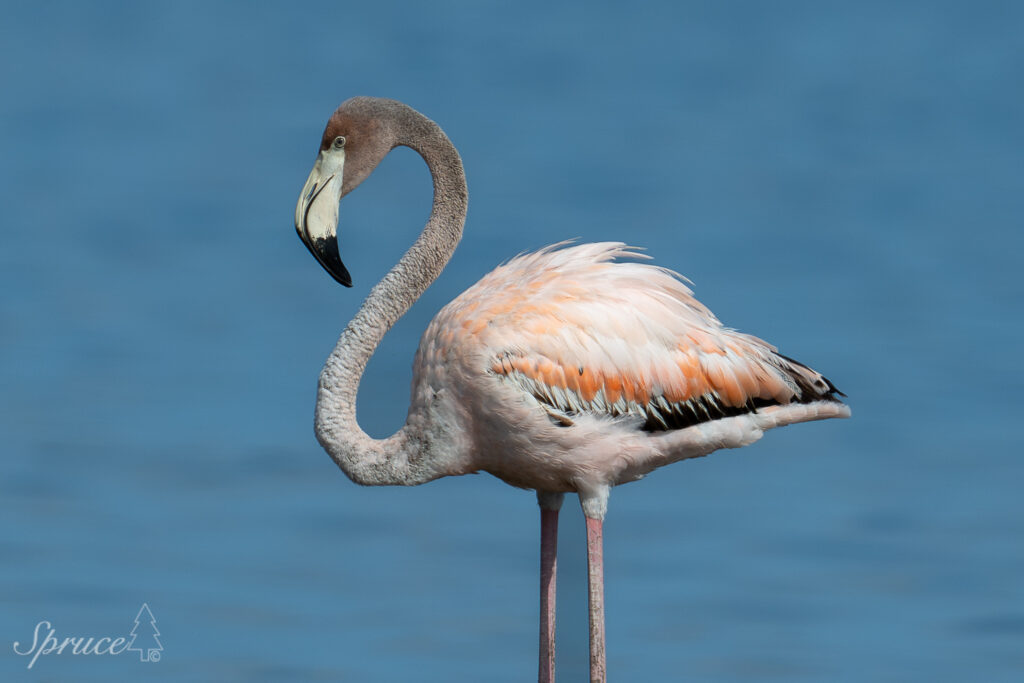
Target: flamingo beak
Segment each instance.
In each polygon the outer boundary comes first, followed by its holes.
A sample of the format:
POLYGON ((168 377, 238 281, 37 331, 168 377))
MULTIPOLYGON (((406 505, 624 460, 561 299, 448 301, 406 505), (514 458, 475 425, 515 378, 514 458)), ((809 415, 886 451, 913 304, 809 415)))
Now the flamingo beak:
POLYGON ((352 287, 351 277, 340 257, 337 236, 338 213, 342 189, 344 150, 327 149, 321 152, 303 188, 296 206, 295 225, 299 237, 324 269, 338 282, 347 287, 352 287))

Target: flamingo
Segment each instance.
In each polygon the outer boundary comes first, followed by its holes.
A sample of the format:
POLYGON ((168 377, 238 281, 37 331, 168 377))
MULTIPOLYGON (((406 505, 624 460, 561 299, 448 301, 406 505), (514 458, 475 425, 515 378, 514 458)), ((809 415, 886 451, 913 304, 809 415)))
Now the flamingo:
POLYGON ((558 244, 519 256, 496 268, 442 309, 424 332, 415 356, 410 405, 405 425, 387 439, 372 439, 358 426, 356 396, 365 366, 386 333, 444 269, 462 235, 469 198, 462 163, 456 148, 438 125, 409 106, 391 99, 356 97, 343 102, 327 122, 316 161, 297 202, 295 224, 299 236, 323 268, 341 285, 352 287, 351 275, 340 258, 337 231, 339 201, 364 181, 393 148, 407 145, 424 158, 433 180, 433 209, 420 236, 370 293, 342 333, 319 375, 314 427, 320 444, 348 477, 360 485, 417 485, 442 477, 485 471, 516 487, 535 490, 541 513, 541 564, 539 682, 554 681, 557 519, 565 493, 577 493, 586 519, 591 681, 606 680, 602 529, 611 487, 640 479, 657 467, 758 441, 767 429, 796 423, 851 415, 835 386, 817 371, 781 354, 769 343, 726 327, 695 298, 681 275, 640 261, 646 257, 624 243, 558 244))

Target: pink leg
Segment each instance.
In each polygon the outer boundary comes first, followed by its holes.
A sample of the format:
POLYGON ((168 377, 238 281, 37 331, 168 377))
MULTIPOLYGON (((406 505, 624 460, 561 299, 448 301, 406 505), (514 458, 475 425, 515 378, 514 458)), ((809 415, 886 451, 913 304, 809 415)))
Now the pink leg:
POLYGON ((605 683, 606 677, 603 572, 603 557, 602 520, 586 517, 588 564, 590 650, 590 683, 605 683))
POLYGON ((555 683, 555 582, 558 572, 558 511, 562 506, 563 495, 559 493, 543 493, 537 491, 537 502, 540 506, 540 669, 536 679, 541 683, 555 683))

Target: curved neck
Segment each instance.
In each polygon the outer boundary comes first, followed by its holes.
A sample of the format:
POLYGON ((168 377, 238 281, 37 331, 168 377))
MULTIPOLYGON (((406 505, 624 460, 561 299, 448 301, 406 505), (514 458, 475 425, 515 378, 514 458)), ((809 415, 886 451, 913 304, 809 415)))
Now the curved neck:
POLYGON ((468 201, 465 177, 459 154, 438 125, 409 108, 395 123, 399 133, 395 146, 409 146, 425 159, 433 180, 433 204, 430 216, 420 236, 399 261, 371 291, 358 312, 346 327, 325 364, 320 376, 315 419, 317 438, 339 467, 355 482, 364 485, 410 485, 422 483, 448 474, 428 451, 431 441, 425 432, 430 426, 411 415, 406 424, 392 436, 381 440, 373 439, 359 427, 356 417, 356 403, 359 384, 367 363, 386 333, 438 276, 451 257, 462 235, 468 201))

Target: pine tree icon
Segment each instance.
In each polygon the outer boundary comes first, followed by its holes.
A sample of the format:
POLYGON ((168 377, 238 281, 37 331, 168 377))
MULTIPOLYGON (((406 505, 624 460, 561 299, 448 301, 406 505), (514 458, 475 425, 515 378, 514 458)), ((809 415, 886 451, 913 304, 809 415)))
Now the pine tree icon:
POLYGON ((155 619, 147 604, 144 603, 135 619, 135 623, 130 633, 132 639, 126 649, 140 652, 140 661, 159 661, 163 647, 158 638, 160 633, 156 626, 155 619), (148 621, 149 627, 143 630, 148 631, 148 638, 144 638, 145 644, 149 645, 151 640, 152 646, 143 648, 142 644, 136 645, 140 623, 148 621))

